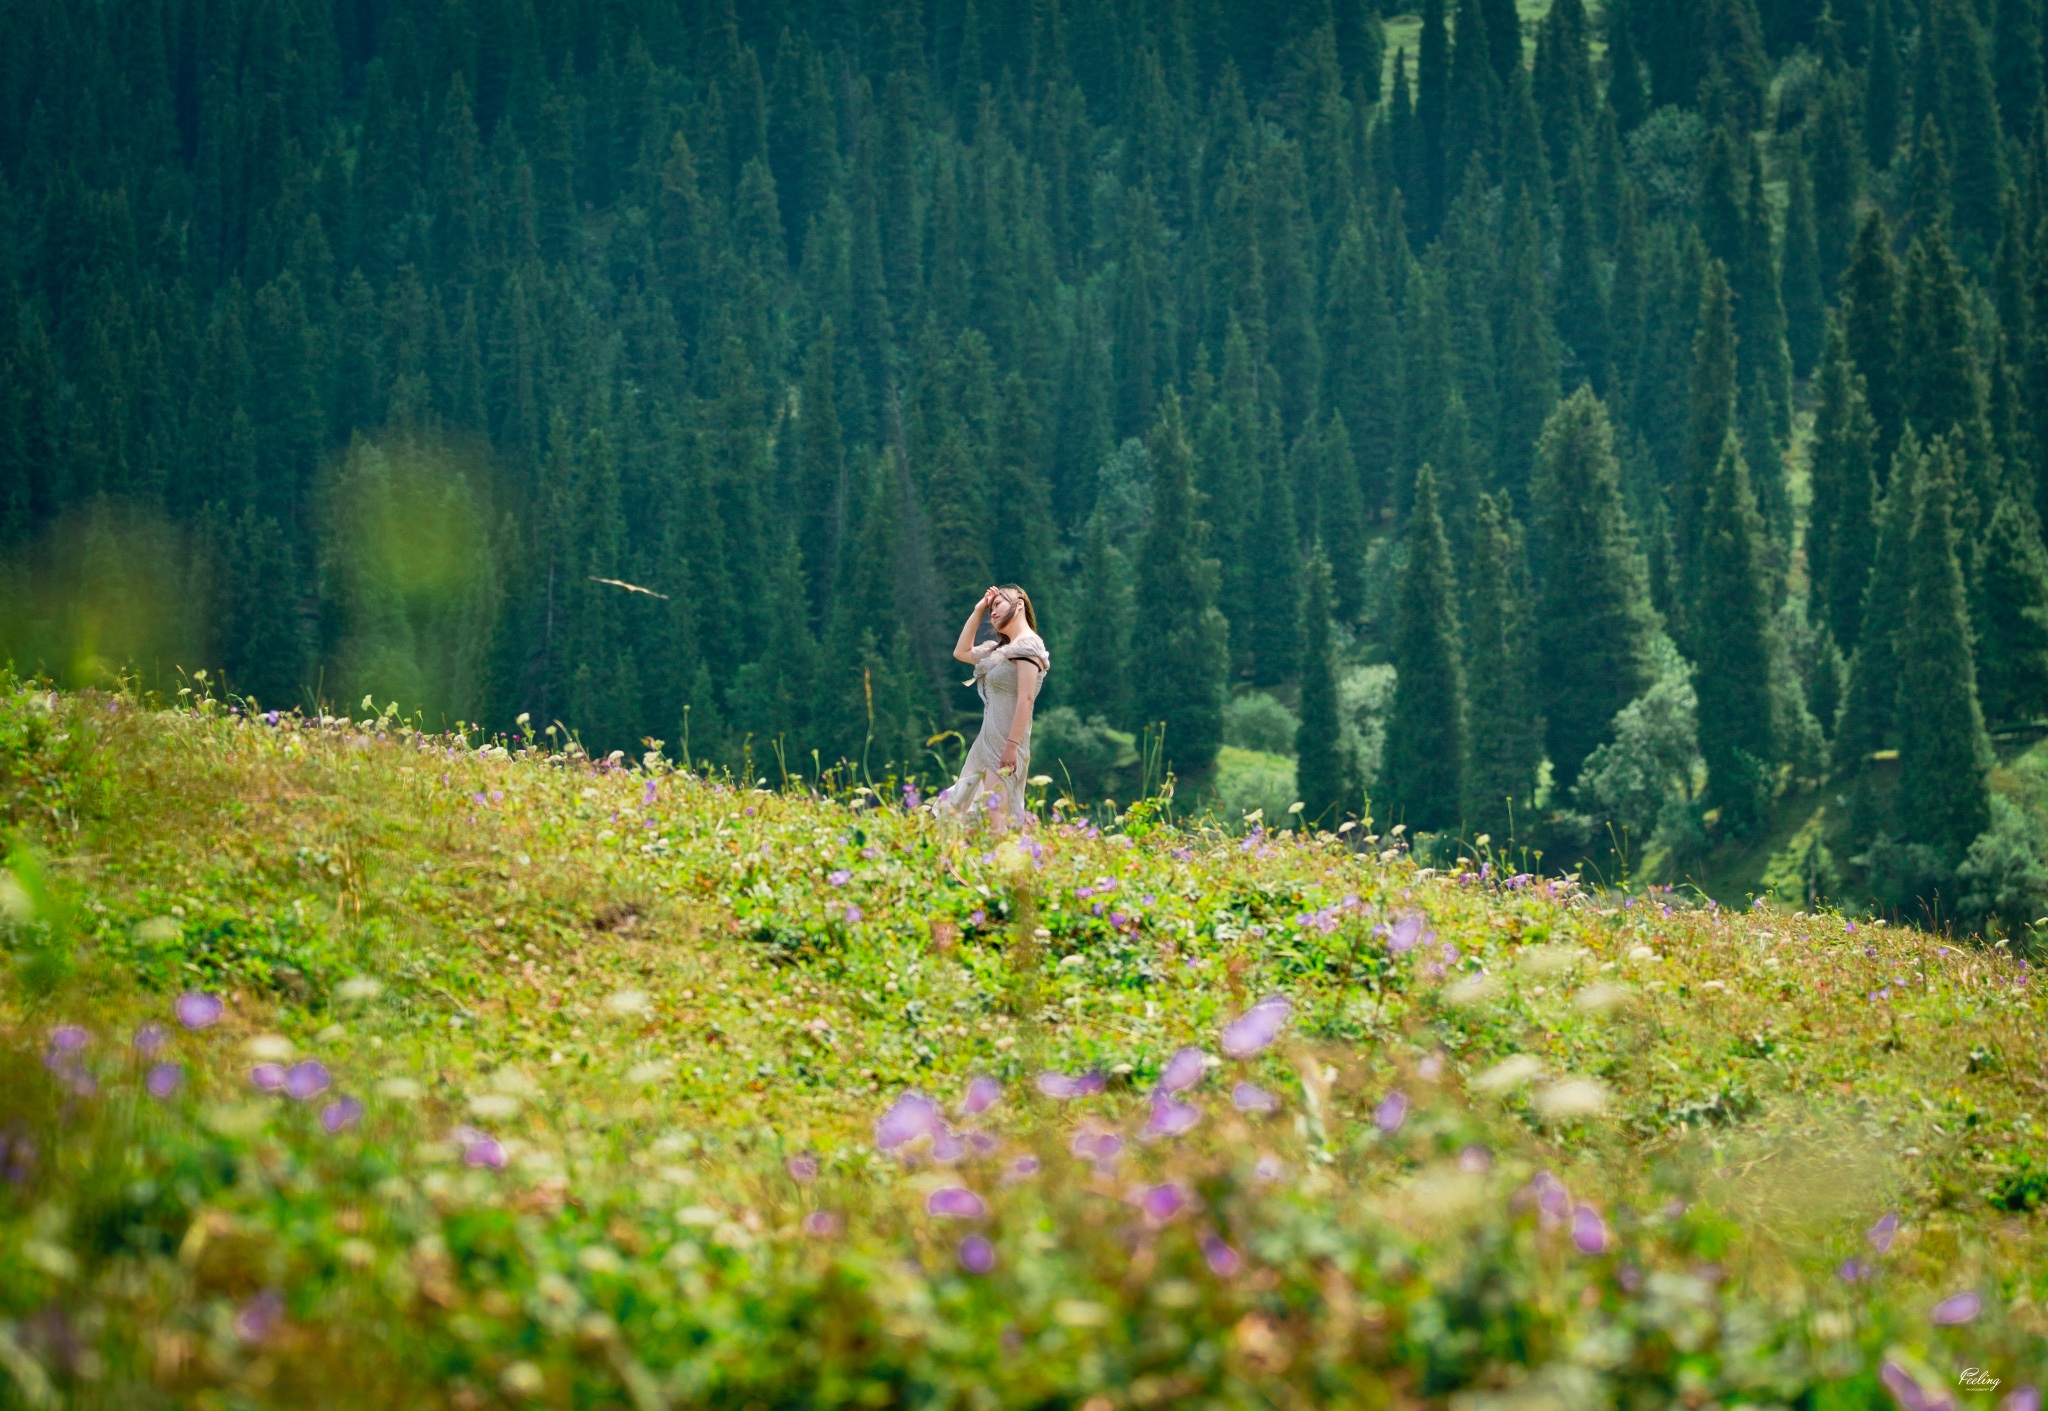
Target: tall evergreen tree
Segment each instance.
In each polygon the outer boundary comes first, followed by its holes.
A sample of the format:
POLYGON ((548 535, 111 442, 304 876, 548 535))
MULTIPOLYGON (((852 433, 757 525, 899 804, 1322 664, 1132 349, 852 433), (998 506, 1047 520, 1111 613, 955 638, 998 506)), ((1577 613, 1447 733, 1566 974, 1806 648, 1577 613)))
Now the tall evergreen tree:
POLYGON ((1077 594, 1066 608, 1073 618, 1070 696, 1089 714, 1099 714, 1115 727, 1128 728, 1134 724, 1132 700, 1130 572, 1110 540, 1104 517, 1092 515, 1086 529, 1077 594))
POLYGON ((1829 321, 1827 345, 1817 380, 1818 403, 1814 422, 1810 475, 1812 494, 1806 551, 1815 617, 1829 628, 1843 652, 1853 652, 1860 637, 1861 608, 1875 550, 1874 518, 1877 496, 1875 449, 1877 432, 1864 396, 1862 378, 1852 365, 1840 321, 1829 321))
POLYGON ((1904 426, 1905 412, 1899 386, 1899 362, 1901 354, 1899 271, 1891 250, 1891 237, 1881 212, 1871 211, 1858 232, 1855 248, 1843 281, 1844 324, 1847 352, 1856 372, 1863 378, 1870 410, 1878 426, 1877 456, 1881 474, 1888 467, 1904 426))
POLYGON ((1456 610, 1457 585, 1436 497, 1434 471, 1426 465, 1417 474, 1414 502, 1404 539, 1406 560, 1397 599, 1392 655, 1397 675, 1381 781, 1390 820, 1405 823, 1412 832, 1436 832, 1458 826, 1464 801, 1465 703, 1463 656, 1456 610))
POLYGON ((1330 565, 1318 550, 1305 567, 1299 616, 1302 624, 1300 651, 1300 718, 1296 739, 1296 790, 1303 804, 1302 821, 1309 827, 1334 829, 1357 803, 1351 781, 1346 777, 1344 752, 1339 748, 1340 720, 1337 697, 1336 662, 1332 643, 1330 565))
POLYGON ((1897 145, 1902 115, 1904 79, 1890 0, 1871 0, 1871 43, 1865 83, 1864 142, 1871 166, 1881 169, 1890 167, 1897 145))
POLYGON ((1992 514, 1982 542, 1973 613, 1982 709, 1987 720, 1998 724, 2036 721, 2048 712, 2048 559, 2031 506, 2007 493, 1992 514))
POLYGON ((1957 486, 1953 452, 1944 439, 1930 445, 1924 473, 1917 480, 1907 559, 1909 593, 1898 642, 1899 674, 1900 795, 1907 838, 1929 849, 1944 868, 1953 868, 1990 821, 1989 775, 1993 757, 1980 710, 1956 528, 1951 514, 1957 486))
POLYGON ((1909 429, 1895 454, 1886 492, 1877 512, 1875 548, 1859 615, 1861 623, 1857 643, 1851 657, 1835 756, 1836 770, 1858 784, 1853 825, 1860 839, 1873 837, 1880 827, 1868 782, 1872 756, 1895 742, 1901 666, 1897 633, 1905 616, 1910 585, 1908 553, 1913 521, 1913 501, 1926 458, 1916 434, 1909 429))
POLYGON ((1148 443, 1154 477, 1151 521, 1139 573, 1139 607, 1148 625, 1147 669, 1134 680, 1135 705, 1141 722, 1165 726, 1164 758, 1186 785, 1201 785, 1210 774, 1221 742, 1223 693, 1228 666, 1228 627, 1215 605, 1217 566, 1202 553, 1206 525, 1197 517, 1189 448, 1178 395, 1168 390, 1148 443))
POLYGON ((1727 436, 1734 427, 1737 363, 1730 294, 1720 260, 1710 262, 1701 288, 1700 307, 1693 343, 1681 524, 1687 563, 1696 563, 1708 492, 1727 436))
POLYGON ((1705 501, 1697 586, 1692 615, 1700 749, 1709 769, 1708 797, 1720 810, 1723 827, 1737 836, 1753 831, 1763 818, 1772 787, 1777 754, 1773 739, 1769 673, 1772 592, 1768 579, 1766 538, 1740 447, 1732 432, 1725 440, 1705 501))
POLYGON ((1649 652, 1652 623, 1643 572, 1624 509, 1611 425, 1605 406, 1585 387, 1561 402, 1543 431, 1532 495, 1538 537, 1540 588, 1535 626, 1539 694, 1546 723, 1547 746, 1557 787, 1570 788, 1588 753, 1611 738, 1614 715, 1649 686, 1652 674, 1649 652))
POLYGON ((1533 799, 1543 751, 1542 729, 1533 686, 1525 610, 1526 577, 1519 529, 1504 499, 1482 496, 1476 525, 1468 597, 1468 756, 1465 775, 1464 815, 1468 828, 1504 846, 1532 821, 1533 799))
POLYGON ((1795 152, 1787 162, 1787 201, 1783 236, 1781 284, 1786 322, 1786 337, 1793 375, 1803 378, 1811 374, 1820 354, 1824 334, 1823 315, 1825 304, 1814 201, 1803 155, 1795 152))

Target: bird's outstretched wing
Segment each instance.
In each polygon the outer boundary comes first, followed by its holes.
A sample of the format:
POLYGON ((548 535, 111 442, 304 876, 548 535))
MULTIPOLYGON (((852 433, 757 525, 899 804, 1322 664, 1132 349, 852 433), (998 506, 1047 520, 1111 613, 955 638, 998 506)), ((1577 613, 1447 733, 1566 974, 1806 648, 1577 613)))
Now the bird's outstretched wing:
POLYGON ((615 579, 591 576, 589 581, 620 588, 633 593, 643 594, 657 599, 668 600, 669 596, 641 586, 615 579))

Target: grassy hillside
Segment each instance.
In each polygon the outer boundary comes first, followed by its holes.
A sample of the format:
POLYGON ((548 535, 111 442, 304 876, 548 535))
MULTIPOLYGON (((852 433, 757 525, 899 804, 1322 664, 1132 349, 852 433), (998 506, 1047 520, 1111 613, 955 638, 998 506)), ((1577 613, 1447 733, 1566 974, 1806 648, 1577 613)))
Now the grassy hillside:
POLYGON ((12 964, 0 1006, 0 1406, 1066 1406, 1517 1407, 1990 1405, 2048 1372, 2048 1296, 2041 997, 2017 961, 1831 916, 1666 909, 1470 867, 1438 873, 1333 838, 1176 832, 1131 813, 1117 832, 1048 825, 1027 849, 947 835, 893 798, 856 806, 407 731, 400 721, 244 720, 218 706, 0 693, 0 804, 15 831, 4 897, 12 964), (2002 1380, 1996 1395, 1955 1386, 1968 1366, 2002 1380))

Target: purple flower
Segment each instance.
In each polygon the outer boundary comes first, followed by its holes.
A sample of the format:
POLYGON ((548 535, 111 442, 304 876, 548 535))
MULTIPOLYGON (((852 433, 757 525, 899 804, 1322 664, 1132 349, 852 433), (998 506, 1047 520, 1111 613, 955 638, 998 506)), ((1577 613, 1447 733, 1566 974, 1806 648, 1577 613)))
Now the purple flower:
POLYGON ((921 805, 922 799, 921 792, 913 785, 906 783, 903 787, 903 800, 905 808, 916 809, 921 805))
POLYGON ((1254 1176, 1262 1182, 1273 1183, 1282 1179, 1285 1174, 1285 1167, 1273 1154, 1262 1154, 1253 1165, 1254 1176))
POLYGON ((154 1065, 147 1072, 144 1082, 146 1091, 156 1100, 165 1101, 171 1098, 183 1084, 183 1068, 175 1063, 166 1062, 154 1065))
POLYGON ((1879 1379, 1902 1411, 1954 1411, 1954 1403, 1944 1392, 1928 1393, 1908 1371, 1898 1363, 1887 1360, 1880 1366, 1879 1379))
POLYGON ((507 1154, 502 1144, 496 1138, 480 1135, 466 1143, 463 1155, 464 1164, 470 1167, 496 1170, 503 1169, 507 1162, 507 1154))
POLYGON ((1003 1178, 1006 1185, 1030 1179, 1036 1176, 1041 1170, 1041 1163, 1037 1157, 1032 1155, 1023 1155, 1015 1159, 1005 1171, 1003 1178))
POLYGON ((54 1027, 49 1034, 46 1066, 54 1068, 71 1059, 89 1044, 91 1037, 88 1031, 80 1025, 65 1024, 54 1027))
POLYGON ((976 1116, 985 1111, 1000 1099, 1002 1088, 998 1081, 985 1075, 976 1075, 969 1082, 957 1109, 962 1116, 976 1116))
POLYGON ((1141 1134, 1149 1139, 1180 1136, 1191 1130, 1201 1120, 1201 1108, 1178 1100, 1165 1091, 1154 1093, 1150 1116, 1141 1134))
POLYGON ((1277 1037, 1291 1013, 1291 1003, 1285 996, 1273 995, 1260 1000, 1249 1010, 1224 1028, 1220 1041, 1225 1053, 1234 1058, 1243 1059, 1255 1055, 1270 1045, 1277 1037))
POLYGON ((819 1162, 814 1155, 806 1153, 789 1156, 785 1161, 785 1170, 792 1180, 800 1184, 807 1184, 815 1180, 819 1173, 819 1162))
POLYGON ((1999 1403, 1999 1411, 2041 1411, 2042 1397, 2038 1388, 2030 1384, 2018 1388, 1999 1403))
POLYGON ((1955 1326, 1973 1321, 1983 1310, 1983 1301, 1980 1295, 1973 1291, 1966 1291, 1951 1296, 1938 1303, 1930 1313, 1930 1321, 1937 1326, 1955 1326))
POLYGON ((984 1131, 974 1130, 967 1133, 967 1145, 977 1156, 986 1156, 994 1154, 999 1148, 1000 1144, 996 1137, 984 1131))
POLYGON ((1233 1088, 1231 1096, 1234 1106, 1241 1112, 1263 1114, 1277 1110, 1280 1104, 1275 1095, 1247 1081, 1241 1081, 1233 1088))
POLYGON ((1870 1245, 1880 1254, 1889 1252, 1899 1227, 1899 1218, 1896 1213, 1888 1212, 1875 1222, 1866 1233, 1866 1238, 1870 1245))
POLYGON ((933 1132, 932 1154, 934 1161, 949 1164, 960 1160, 968 1152, 968 1143, 958 1132, 943 1123, 933 1132))
POLYGON ((843 1220, 837 1213, 826 1211, 812 1211, 805 1216, 801 1227, 806 1235, 823 1238, 835 1235, 843 1228, 843 1220))
POLYGON ((237 1337, 244 1342, 254 1344, 265 1340, 283 1316, 284 1304, 281 1295, 276 1290, 265 1290, 251 1299, 238 1310, 233 1322, 233 1328, 237 1337))
POLYGON ((1036 1080, 1036 1086, 1042 1094, 1056 1099, 1067 1100, 1099 1094, 1106 1089, 1106 1076, 1099 1071, 1093 1070, 1077 1075, 1048 1071, 1041 1073, 1036 1080))
POLYGON ((288 1096, 294 1100, 303 1102, 312 1100, 328 1090, 331 1085, 331 1077, 325 1066, 316 1061, 306 1060, 293 1065, 286 1074, 285 1090, 288 1096))
POLYGON ((1374 1110, 1373 1119, 1376 1126, 1384 1134, 1391 1135, 1397 1132, 1404 1123, 1409 1109, 1409 1101, 1403 1093, 1397 1090, 1390 1093, 1374 1110))
POLYGON ((1611 1242, 1610 1232, 1599 1212, 1590 1205, 1581 1203, 1572 1211, 1571 1236, 1574 1246, 1584 1255, 1597 1255, 1606 1252, 1611 1242))
POLYGON ((1187 1192, 1177 1184, 1168 1182, 1150 1187, 1143 1191, 1138 1202, 1147 1219, 1156 1224, 1164 1224, 1191 1206, 1192 1202, 1187 1192))
POLYGON ((1489 1149, 1482 1145, 1474 1143, 1466 1146, 1458 1153, 1457 1162, 1459 1170, 1467 1174, 1478 1175, 1486 1173, 1491 1168, 1493 1159, 1489 1149))
POLYGON ((1199 1047, 1184 1047, 1176 1052, 1161 1070, 1158 1087, 1166 1093, 1178 1093, 1191 1087, 1201 1080, 1206 1066, 1206 1054, 1199 1047))
POLYGON ((210 993, 192 991, 182 994, 174 1004, 175 1017, 182 1026, 190 1030, 201 1030, 219 1022, 225 1007, 219 997, 210 993))
POLYGON ((262 718, 267 725, 274 726, 278 724, 280 716, 278 711, 271 710, 264 713, 262 718))
POLYGON ((657 793, 657 784, 653 779, 649 779, 645 786, 642 803, 643 807, 650 806, 656 801, 657 793))
POLYGON ((1401 954, 1413 949, 1420 942, 1427 918, 1420 912, 1409 912, 1399 917, 1388 933, 1387 943, 1389 952, 1393 954, 1401 954))
POLYGON ((271 1093, 282 1091, 285 1087, 288 1080, 287 1071, 281 1063, 263 1063, 252 1067, 249 1075, 252 1085, 262 1092, 271 1093))
POLYGON ((968 924, 975 927, 979 927, 986 923, 986 915, 985 911, 978 909, 968 916, 968 924))
POLYGON ((138 1053, 145 1058, 153 1057, 160 1053, 167 1042, 168 1034, 163 1026, 154 1022, 149 1022, 142 1025, 135 1034, 133 1044, 138 1053))
POLYGON ((1070 1151, 1076 1157, 1098 1164, 1106 1164, 1114 1161, 1120 1154, 1124 1145, 1122 1137, 1113 1131, 1097 1127, 1085 1127, 1075 1133, 1070 1142, 1070 1151))
POLYGON ((858 905, 848 904, 845 908, 843 915, 844 922, 848 925, 857 925, 863 920, 863 913, 858 905))
POLYGON ((977 1233, 969 1235, 960 1242, 957 1251, 957 1259, 960 1266, 965 1272, 975 1275, 985 1275, 994 1268, 996 1261, 994 1245, 984 1236, 977 1233))
POLYGON ((841 868, 835 870, 828 874, 827 880, 829 884, 836 887, 845 885, 851 881, 852 875, 849 870, 841 868))
POLYGON ((364 1114, 364 1106, 357 1098, 343 1096, 325 1105, 321 1110, 319 1120, 324 1131, 332 1137, 356 1125, 364 1114))
POLYGON ((1200 1240, 1200 1247, 1205 1261, 1212 1273, 1222 1278, 1234 1277, 1242 1268, 1242 1257, 1220 1235, 1213 1232, 1205 1232, 1200 1240))
POLYGON ((1852 1284, 1866 1280, 1875 1274, 1875 1269, 1860 1259, 1851 1257, 1842 1262, 1836 1270, 1837 1277, 1843 1282, 1852 1284))
POLYGON ((890 1152, 920 1137, 933 1134, 940 1120, 939 1108, 931 1100, 914 1091, 905 1091, 874 1125, 875 1144, 878 1150, 890 1152))
POLYGON ((987 1213, 986 1203, 980 1196, 968 1188, 960 1186, 940 1187, 930 1193, 926 1201, 926 1212, 934 1217, 969 1219, 982 1219, 987 1213))

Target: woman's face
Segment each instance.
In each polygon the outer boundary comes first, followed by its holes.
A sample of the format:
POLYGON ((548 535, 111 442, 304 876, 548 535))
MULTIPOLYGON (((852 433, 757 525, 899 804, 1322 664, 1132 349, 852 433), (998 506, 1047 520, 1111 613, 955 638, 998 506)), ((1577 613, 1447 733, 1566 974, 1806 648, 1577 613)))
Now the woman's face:
POLYGON ((991 606, 991 622, 998 629, 1007 626, 1020 610, 1018 602, 1014 594, 998 592, 991 606))

